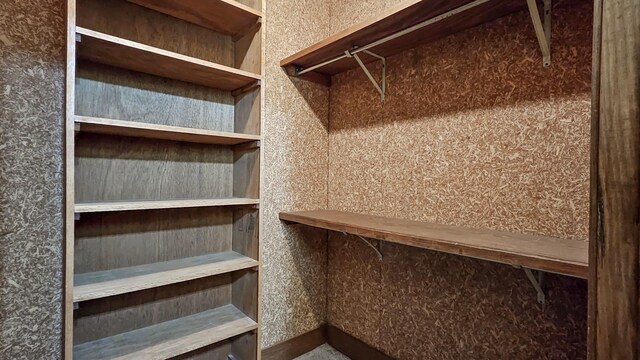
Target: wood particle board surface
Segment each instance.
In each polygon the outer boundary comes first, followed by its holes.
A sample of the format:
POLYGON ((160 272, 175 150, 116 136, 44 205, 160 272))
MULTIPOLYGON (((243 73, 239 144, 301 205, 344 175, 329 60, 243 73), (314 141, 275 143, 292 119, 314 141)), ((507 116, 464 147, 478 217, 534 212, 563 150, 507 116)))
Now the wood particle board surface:
POLYGON ((62 325, 64 209, 63 189, 64 179, 63 166, 65 59, 65 0, 7 0, 0 5, 0 254, 0 359, 59 359, 62 355, 62 325))
MULTIPOLYGON (((332 77, 329 141, 329 209, 468 227, 544 235, 582 241, 588 234, 589 146, 592 5, 587 1, 564 1, 553 4, 552 65, 545 69, 527 11, 520 12, 387 59, 388 94, 384 105, 360 68, 332 77)), ((328 290, 328 322, 397 359, 491 359, 500 358, 535 359, 586 359, 586 281, 553 275, 548 275, 548 304, 543 312, 535 300, 535 292, 521 269, 391 244, 382 244, 383 262, 358 238, 332 234, 329 241, 328 290)), ((333 33, 397 1, 335 1, 331 4, 333 33)), ((372 74, 378 74, 379 66, 370 64, 372 74)))

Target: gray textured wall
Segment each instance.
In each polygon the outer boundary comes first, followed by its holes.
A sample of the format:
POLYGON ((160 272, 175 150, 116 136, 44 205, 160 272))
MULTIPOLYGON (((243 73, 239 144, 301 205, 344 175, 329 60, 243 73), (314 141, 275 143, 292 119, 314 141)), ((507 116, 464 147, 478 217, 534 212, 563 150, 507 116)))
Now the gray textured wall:
POLYGON ((62 311, 63 218, 63 163, 65 16, 65 2, 61 0, 2 0, 0 11, 0 292, 0 359, 55 359, 61 357, 62 311))

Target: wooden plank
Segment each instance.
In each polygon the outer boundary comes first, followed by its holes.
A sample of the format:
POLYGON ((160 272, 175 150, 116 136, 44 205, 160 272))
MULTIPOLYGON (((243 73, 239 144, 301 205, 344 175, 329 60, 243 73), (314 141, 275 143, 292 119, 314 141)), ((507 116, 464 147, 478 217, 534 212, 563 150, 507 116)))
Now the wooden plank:
POLYGON ((587 278, 588 272, 588 245, 586 241, 576 241, 533 235, 474 229, 406 220, 328 210, 315 210, 317 211, 280 212, 280 220, 303 224, 315 227, 367 237, 400 244, 476 258, 578 277, 587 278))
POLYGON ((231 0, 183 0, 179 1, 171 0, 128 0, 128 1, 166 14, 209 29, 228 35, 235 35, 242 34, 249 30, 253 25, 259 21, 262 16, 261 12, 238 2, 231 0))
POLYGON ((74 358, 78 360, 101 359, 166 359, 180 355, 256 329, 258 324, 246 316, 232 305, 225 306, 182 318, 177 319, 110 337, 74 346, 74 358))
POLYGON ((163 262, 83 274, 75 274, 74 279, 73 301, 77 302, 117 295, 196 279, 251 268, 258 265, 257 261, 232 251, 220 253, 211 254, 163 262))
MULTIPOLYGON (((302 50, 282 60, 280 65, 287 68, 298 67, 307 68, 344 54, 345 50, 351 50, 357 46, 364 46, 419 23, 471 2, 471 0, 408 0, 389 8, 378 15, 342 31, 302 50)), ((434 41, 441 38, 498 18, 522 9, 526 7, 526 2, 519 0, 491 0, 483 4, 445 19, 416 31, 375 47, 371 51, 386 57, 420 45, 434 41)), ((319 75, 333 75, 358 66, 354 59, 346 58, 316 70, 309 80, 319 82, 319 75)), ((371 56, 361 53, 361 58, 366 62, 373 60, 371 56)))
POLYGON ((640 91, 640 3, 636 0, 598 0, 595 7, 594 26, 594 63, 592 137, 591 237, 590 260, 593 265, 590 282, 589 346, 591 359, 638 359, 640 355, 640 221, 640 91))
POLYGON ((327 343, 337 350, 351 359, 356 360, 392 360, 393 358, 385 354, 366 343, 339 329, 329 324, 326 328, 326 335, 327 343))
POLYGON ((149 46, 142 44, 80 27, 76 27, 76 31, 81 37, 77 45, 77 53, 80 58, 109 65, 159 76, 212 87, 227 91, 232 91, 249 85, 261 79, 259 75, 245 71, 149 46))
POLYGON ((234 133, 200 129, 181 127, 162 125, 148 123, 118 120, 94 117, 76 116, 75 121, 77 131, 84 132, 132 137, 139 137, 177 141, 209 144, 230 145, 235 145, 260 140, 260 135, 255 135, 234 133))
POLYGON ((75 213, 109 212, 116 211, 126 211, 147 210, 164 209, 187 208, 206 207, 229 206, 235 206, 258 205, 260 201, 256 199, 240 198, 227 198, 223 199, 205 199, 183 200, 164 200, 142 201, 122 201, 110 202, 88 203, 79 203, 75 205, 75 213))
POLYGON ((311 351, 321 345, 327 342, 325 337, 326 329, 326 324, 318 328, 300 335, 284 341, 262 350, 262 360, 291 360, 311 351))

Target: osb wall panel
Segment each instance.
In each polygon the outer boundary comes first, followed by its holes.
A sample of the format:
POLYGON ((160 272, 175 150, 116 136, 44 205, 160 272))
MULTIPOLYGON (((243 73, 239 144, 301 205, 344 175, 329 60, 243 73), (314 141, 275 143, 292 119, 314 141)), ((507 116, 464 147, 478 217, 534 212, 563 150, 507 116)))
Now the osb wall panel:
MULTIPOLYGON (((589 2, 562 2, 553 10, 553 60, 550 68, 544 68, 528 13, 522 12, 389 58, 388 69, 389 92, 384 105, 364 74, 358 69, 334 77, 330 105, 328 208, 447 224, 564 237, 585 242, 588 230, 589 136, 592 7, 589 2)), ((329 243, 328 292, 328 322, 399 359, 581 359, 586 357, 586 281, 553 275, 548 276, 549 302, 543 311, 535 301, 535 293, 521 269, 396 245, 383 244, 384 261, 380 262, 367 246, 356 239, 332 234, 329 243)), ((336 31, 376 12, 396 1, 335 1, 331 3, 332 31, 336 31)))
POLYGON ((278 211, 325 208, 327 203, 328 135, 327 131, 328 113, 328 88, 289 78, 279 66, 280 59, 329 35, 328 4, 324 1, 312 1, 268 0, 266 6, 265 24, 266 38, 265 97, 263 133, 263 151, 264 157, 261 220, 263 224, 261 257, 262 265, 262 347, 267 347, 314 329, 324 323, 326 318, 326 238, 323 233, 303 230, 282 224, 278 218, 278 211))
POLYGON ((65 38, 65 2, 60 0, 3 0, 0 9, 0 278, 0 359, 55 359, 61 357, 62 309, 63 178, 62 166, 63 160, 65 38))

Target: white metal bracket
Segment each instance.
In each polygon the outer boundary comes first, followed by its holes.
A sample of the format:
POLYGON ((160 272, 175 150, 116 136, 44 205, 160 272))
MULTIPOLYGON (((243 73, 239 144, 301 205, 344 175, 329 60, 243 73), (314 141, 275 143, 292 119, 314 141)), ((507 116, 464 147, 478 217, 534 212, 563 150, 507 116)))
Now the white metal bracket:
MULTIPOLYGON (((374 245, 362 236, 353 234, 353 236, 357 237, 365 243, 375 251, 380 261, 383 261, 383 257, 382 253, 380 249, 380 241, 377 242, 377 245, 374 245)), ((346 236, 350 235, 349 234, 345 232, 341 232, 346 236)))
POLYGON ((535 289, 537 294, 537 301, 542 305, 543 309, 546 303, 546 296, 544 286, 544 271, 537 271, 537 278, 534 274, 532 269, 527 268, 523 268, 524 271, 527 277, 535 289))
POLYGON ((376 89, 379 93, 381 97, 381 101, 384 102, 385 101, 386 87, 386 58, 385 58, 367 50, 361 51, 380 60, 382 64, 382 78, 380 84, 375 80, 368 69, 362 61, 357 53, 354 53, 348 50, 344 53, 348 57, 353 57, 358 63, 376 89))
POLYGON ((544 25, 541 19, 536 0, 527 0, 529 10, 537 38, 543 57, 543 63, 545 67, 550 66, 551 62, 551 0, 543 0, 544 12, 543 16, 544 20, 544 25))

